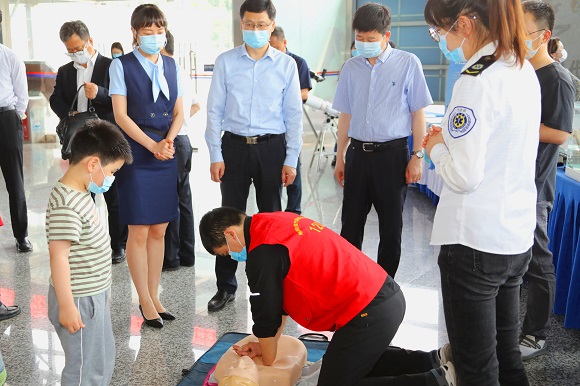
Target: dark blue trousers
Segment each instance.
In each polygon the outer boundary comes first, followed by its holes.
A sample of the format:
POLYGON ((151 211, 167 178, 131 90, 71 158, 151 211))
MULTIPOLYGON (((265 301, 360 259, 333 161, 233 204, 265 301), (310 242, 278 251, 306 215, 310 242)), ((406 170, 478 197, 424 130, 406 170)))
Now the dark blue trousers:
POLYGON ((525 386, 529 385, 518 345, 518 340, 520 285, 531 258, 531 249, 524 253, 513 255, 500 255, 483 252, 461 245, 443 245, 441 249, 438 262, 440 268, 443 303, 447 329, 453 356, 453 362, 461 385, 478 386, 525 386))

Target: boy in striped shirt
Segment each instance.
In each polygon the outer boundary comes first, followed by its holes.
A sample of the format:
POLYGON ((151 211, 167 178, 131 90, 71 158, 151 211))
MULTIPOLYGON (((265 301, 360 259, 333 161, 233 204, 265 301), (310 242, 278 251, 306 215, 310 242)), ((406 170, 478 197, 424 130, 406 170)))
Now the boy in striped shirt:
POLYGON ((99 218, 92 194, 105 193, 114 181, 113 174, 121 168, 123 164, 132 162, 132 155, 128 142, 116 126, 104 120, 94 120, 78 131, 72 140, 70 166, 66 173, 56 184, 51 193, 46 213, 46 234, 49 247, 51 273, 48 300, 49 319, 54 326, 65 353, 65 364, 61 378, 61 385, 106 385, 110 383, 115 362, 115 346, 110 313, 111 259, 110 239, 105 226, 107 219, 99 218))

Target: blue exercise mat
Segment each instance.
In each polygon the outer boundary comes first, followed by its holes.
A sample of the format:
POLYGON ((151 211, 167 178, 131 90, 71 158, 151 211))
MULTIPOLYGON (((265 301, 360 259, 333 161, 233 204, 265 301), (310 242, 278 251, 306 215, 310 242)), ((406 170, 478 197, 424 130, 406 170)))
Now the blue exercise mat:
MULTIPOLYGON (((225 333, 212 347, 197 360, 188 372, 177 386, 202 386, 208 373, 215 365, 221 357, 231 346, 249 335, 245 333, 225 333)), ((309 339, 308 336, 321 337, 325 336, 317 334, 307 334, 299 338, 305 345, 307 349, 307 360, 310 362, 315 362, 321 359, 327 349, 329 342, 318 339, 309 339)))

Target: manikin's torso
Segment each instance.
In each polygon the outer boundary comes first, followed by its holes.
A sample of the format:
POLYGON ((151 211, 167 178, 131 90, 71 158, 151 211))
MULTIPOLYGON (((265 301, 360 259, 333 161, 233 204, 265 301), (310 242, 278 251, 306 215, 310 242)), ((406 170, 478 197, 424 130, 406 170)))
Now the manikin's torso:
MULTIPOLYGON (((255 357, 253 361, 259 373, 259 386, 294 386, 300 377, 302 369, 306 363, 307 353, 306 348, 300 340, 289 336, 282 335, 278 343, 278 349, 275 362, 270 366, 263 366, 261 357, 255 357)), ((248 364, 240 364, 241 357, 232 350, 234 349, 229 349, 220 359, 217 364, 214 375, 218 381, 225 376, 234 375, 252 379, 254 368, 248 368, 248 364)), ((259 341, 255 336, 251 335, 235 344, 241 346, 249 342, 254 342, 259 341)), ((254 367, 250 362, 249 366, 254 367)))

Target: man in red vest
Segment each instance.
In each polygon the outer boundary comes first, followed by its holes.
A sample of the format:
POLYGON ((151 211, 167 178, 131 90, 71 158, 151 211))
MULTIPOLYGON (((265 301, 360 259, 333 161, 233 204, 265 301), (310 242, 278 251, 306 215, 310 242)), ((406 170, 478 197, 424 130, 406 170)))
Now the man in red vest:
POLYGON ((385 384, 398 384, 396 376, 408 373, 417 380, 417 385, 456 385, 449 351, 415 352, 388 347, 403 319, 405 311, 405 299, 399 286, 381 267, 339 235, 313 220, 289 212, 260 213, 251 217, 236 209, 224 207, 209 211, 201 220, 199 227, 202 244, 211 255, 229 256, 239 262, 246 262, 246 273, 250 290, 250 303, 254 324, 252 331, 258 340, 233 349, 240 355, 261 356, 263 364, 268 366, 275 362, 278 342, 288 315, 303 327, 316 331, 335 331, 324 358, 318 385, 353 385, 365 377, 381 377, 385 384))

